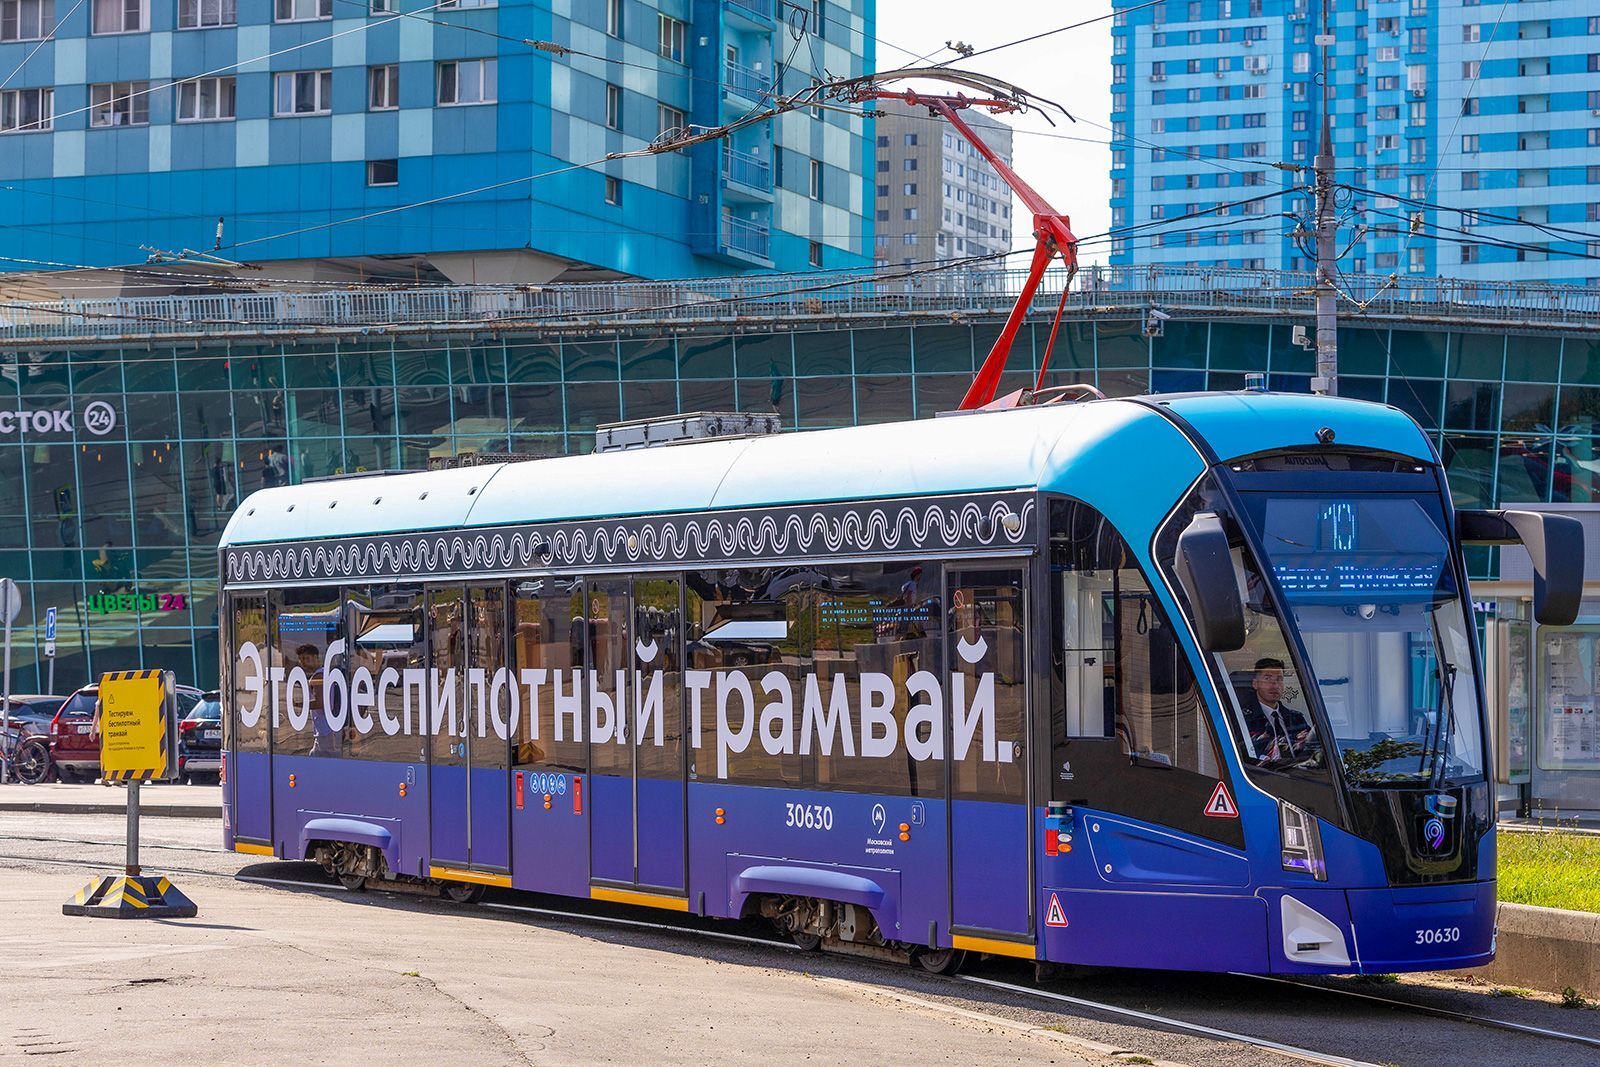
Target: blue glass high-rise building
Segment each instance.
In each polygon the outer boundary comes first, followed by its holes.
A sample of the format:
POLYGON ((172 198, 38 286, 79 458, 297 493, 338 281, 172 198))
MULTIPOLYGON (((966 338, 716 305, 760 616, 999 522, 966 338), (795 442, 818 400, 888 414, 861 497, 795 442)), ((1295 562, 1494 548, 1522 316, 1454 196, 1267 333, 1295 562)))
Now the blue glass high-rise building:
POLYGON ((874 0, 616 0, 0 0, 0 251, 3 270, 142 265, 151 254, 195 249, 266 267, 261 276, 338 280, 374 276, 535 283, 557 278, 678 277, 761 269, 871 264, 871 121, 834 111, 794 112, 687 151, 605 161, 606 155, 640 150, 669 127, 715 127, 769 104, 774 93, 803 88, 820 70, 847 76, 873 69, 874 0))
MULTIPOLYGON (((1584 283, 1600 280, 1600 7, 1589 0, 1341 0, 1331 4, 1330 98, 1339 195, 1341 269, 1346 272, 1584 283)), ((1113 0, 1113 225, 1130 229, 1115 246, 1111 262, 1310 269, 1309 241, 1295 238, 1297 219, 1311 221, 1310 197, 1294 188, 1310 184, 1309 168, 1318 149, 1321 0, 1175 0, 1136 10, 1143 0, 1113 0), (1291 192, 1244 204, 1238 202, 1286 188, 1291 192)))

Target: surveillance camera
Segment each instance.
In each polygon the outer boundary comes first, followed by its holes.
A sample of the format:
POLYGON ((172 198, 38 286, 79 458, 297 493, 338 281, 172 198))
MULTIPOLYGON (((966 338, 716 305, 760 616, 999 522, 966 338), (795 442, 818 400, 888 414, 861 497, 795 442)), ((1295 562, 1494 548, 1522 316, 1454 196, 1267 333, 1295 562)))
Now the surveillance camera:
POLYGON ((1148 314, 1148 318, 1151 323, 1159 323, 1168 320, 1171 316, 1167 313, 1157 308, 1152 308, 1148 314))
POLYGON ((1361 604, 1358 609, 1361 620, 1369 621, 1375 617, 1376 613, 1376 605, 1372 604, 1361 604))

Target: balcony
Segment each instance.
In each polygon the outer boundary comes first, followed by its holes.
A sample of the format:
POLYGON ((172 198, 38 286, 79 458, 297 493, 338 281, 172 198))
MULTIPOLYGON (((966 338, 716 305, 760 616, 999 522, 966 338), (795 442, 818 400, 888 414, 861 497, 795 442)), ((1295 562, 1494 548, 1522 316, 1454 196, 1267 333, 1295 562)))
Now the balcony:
POLYGON ((775 24, 775 0, 725 0, 725 9, 730 20, 755 30, 771 32, 775 24))
POLYGON ((724 213, 722 217, 721 240, 725 249, 737 254, 770 263, 770 231, 767 226, 724 213))
POLYGON ((730 145, 724 148, 722 170, 724 180, 734 192, 743 191, 759 194, 758 199, 769 200, 772 189, 772 172, 769 162, 758 155, 733 149, 730 145))
POLYGON ((764 100, 770 94, 772 87, 771 79, 763 72, 728 59, 725 63, 725 86, 727 91, 738 94, 752 101, 764 100))

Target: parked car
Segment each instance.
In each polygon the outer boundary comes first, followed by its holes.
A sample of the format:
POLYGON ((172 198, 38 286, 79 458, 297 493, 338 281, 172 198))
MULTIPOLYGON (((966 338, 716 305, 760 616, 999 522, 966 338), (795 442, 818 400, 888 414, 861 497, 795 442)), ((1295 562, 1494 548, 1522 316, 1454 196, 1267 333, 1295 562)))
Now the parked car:
MULTIPOLYGON (((100 776, 99 740, 91 735, 95 707, 98 697, 98 684, 90 684, 79 689, 62 704, 50 722, 50 748, 59 779, 64 782, 91 781, 100 776)), ((175 687, 175 701, 180 722, 200 703, 206 694, 198 688, 180 685, 175 687)), ((183 763, 180 756, 180 775, 183 763)))
POLYGON ((13 729, 20 730, 24 736, 48 736, 51 721, 66 699, 58 695, 14 694, 10 697, 9 721, 13 729))
POLYGON ((219 690, 203 694, 179 725, 178 770, 180 778, 192 781, 195 775, 219 775, 221 771, 221 707, 219 690))
POLYGON ((59 779, 64 782, 91 781, 100 776, 99 741, 91 736, 98 686, 90 685, 81 688, 67 698, 51 720, 49 733, 51 754, 59 779))

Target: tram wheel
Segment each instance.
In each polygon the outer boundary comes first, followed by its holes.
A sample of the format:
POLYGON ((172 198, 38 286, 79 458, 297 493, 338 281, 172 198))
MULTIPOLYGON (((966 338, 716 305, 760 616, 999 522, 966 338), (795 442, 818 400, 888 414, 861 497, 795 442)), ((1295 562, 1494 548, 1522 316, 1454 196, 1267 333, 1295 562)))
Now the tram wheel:
POLYGON ((821 943, 820 935, 797 930, 792 932, 790 936, 793 942, 800 950, 808 952, 819 950, 821 943))
POLYGON ((338 873, 337 878, 341 885, 348 890, 358 892, 364 890, 366 886, 366 876, 358 873, 338 873))
POLYGON ((481 900, 485 891, 485 887, 479 884, 456 882, 445 882, 442 887, 444 895, 453 902, 460 904, 474 904, 481 900))
POLYGON ((930 973, 945 975, 952 974, 959 970, 965 960, 966 954, 965 950, 950 948, 934 950, 927 949, 917 952, 914 957, 920 967, 930 973))

